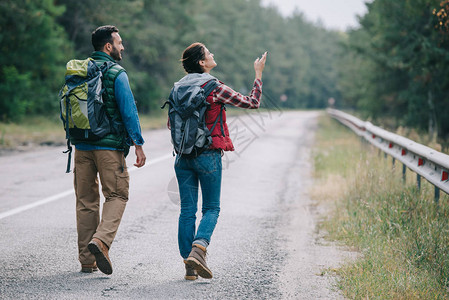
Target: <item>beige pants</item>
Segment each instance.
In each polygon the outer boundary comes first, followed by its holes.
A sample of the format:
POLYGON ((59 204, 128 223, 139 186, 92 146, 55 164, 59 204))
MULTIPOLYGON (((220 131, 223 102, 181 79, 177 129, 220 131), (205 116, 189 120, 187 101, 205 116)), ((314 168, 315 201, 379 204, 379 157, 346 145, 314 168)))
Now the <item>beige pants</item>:
POLYGON ((95 260, 95 258, 86 247, 93 237, 100 239, 103 243, 110 247, 117 232, 128 199, 129 183, 129 177, 123 152, 119 151, 105 150, 83 151, 79 150, 75 150, 74 186, 76 197, 76 209, 78 240, 79 258, 81 264, 92 264, 95 260), (98 173, 101 182, 102 190, 105 200, 103 207, 101 219, 100 218, 100 200, 98 178, 98 173))

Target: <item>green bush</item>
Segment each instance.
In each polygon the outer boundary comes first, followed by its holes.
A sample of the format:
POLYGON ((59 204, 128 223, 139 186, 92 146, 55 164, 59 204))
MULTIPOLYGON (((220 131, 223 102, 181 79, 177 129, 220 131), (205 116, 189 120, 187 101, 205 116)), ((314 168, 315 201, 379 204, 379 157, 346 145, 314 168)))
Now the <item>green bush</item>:
POLYGON ((2 101, 0 101, 0 120, 7 121, 16 121, 21 119, 27 112, 32 111, 31 90, 32 84, 30 72, 22 74, 21 75, 14 66, 7 66, 2 68, 1 73, 2 80, 0 82, 0 95, 6 98, 2 101))

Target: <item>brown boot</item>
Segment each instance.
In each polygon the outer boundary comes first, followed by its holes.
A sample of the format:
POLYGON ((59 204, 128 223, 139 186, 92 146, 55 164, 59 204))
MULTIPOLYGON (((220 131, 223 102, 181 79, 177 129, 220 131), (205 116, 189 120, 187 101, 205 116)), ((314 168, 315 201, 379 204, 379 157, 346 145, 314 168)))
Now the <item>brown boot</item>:
POLYGON ((85 273, 92 273, 98 271, 98 268, 95 262, 92 264, 82 264, 81 267, 82 267, 80 272, 85 273))
POLYGON ((108 255, 108 247, 100 240, 96 238, 93 238, 91 242, 88 244, 88 248, 91 253, 95 256, 97 266, 100 271, 108 275, 112 274, 112 265, 108 255))
POLYGON ((198 273, 199 276, 209 279, 212 278, 212 274, 211 270, 207 267, 206 260, 206 248, 200 245, 194 244, 188 258, 186 259, 185 263, 190 266, 194 268, 198 273))
POLYGON ((184 278, 187 280, 196 280, 198 278, 198 274, 196 270, 192 267, 186 263, 186 260, 184 260, 185 265, 186 273, 184 278))

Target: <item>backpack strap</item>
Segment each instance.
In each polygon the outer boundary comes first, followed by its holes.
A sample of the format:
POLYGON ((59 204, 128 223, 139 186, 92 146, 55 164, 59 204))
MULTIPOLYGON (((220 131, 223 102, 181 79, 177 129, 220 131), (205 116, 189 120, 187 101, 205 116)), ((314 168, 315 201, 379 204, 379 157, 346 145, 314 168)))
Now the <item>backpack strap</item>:
POLYGON ((68 159, 66 173, 70 173, 71 169, 70 170, 71 162, 72 146, 71 147, 70 139, 67 139, 67 145, 68 149, 62 152, 64 153, 68 153, 68 159))
MULTIPOLYGON (((104 113, 109 120, 109 129, 110 133, 114 134, 122 132, 122 128, 117 119, 118 119, 117 115, 113 113, 111 114, 110 108, 110 104, 108 99, 111 99, 111 95, 110 90, 105 86, 114 86, 115 79, 121 72, 125 72, 125 69, 121 67, 118 63, 111 61, 102 61, 104 62, 94 60, 100 70, 101 74, 101 82, 102 86, 100 91, 105 107, 104 113), (114 81, 112 81, 108 78, 114 78, 114 81)), ((127 152, 125 146, 125 153, 127 152)))
POLYGON ((110 61, 105 61, 99 68, 102 74, 102 78, 101 79, 102 85, 101 94, 103 94, 105 90, 104 83, 105 75, 109 70, 110 69, 117 64, 117 63, 110 61))
MULTIPOLYGON (((208 81, 203 87, 204 92, 206 99, 212 91, 219 85, 219 82, 215 79, 208 81)), ((221 119, 222 112, 224 105, 223 103, 222 105, 219 116, 215 121, 213 126, 210 131, 211 132, 213 131, 217 123, 218 119, 221 119)))
POLYGON ((64 153, 68 153, 68 159, 66 173, 70 173, 71 160, 72 148, 70 141, 69 130, 69 103, 68 92, 65 96, 66 104, 66 132, 67 146, 67 150, 62 152, 64 153))
MULTIPOLYGON (((211 134, 212 133, 216 126, 218 122, 219 119, 220 123, 220 124, 222 135, 225 136, 223 124, 223 110, 225 110, 225 104, 221 103, 221 105, 220 112, 211 129, 210 130, 211 134)), ((219 82, 217 80, 213 79, 209 81, 208 81, 204 87, 203 88, 205 92, 206 98, 219 84, 219 82)))
POLYGON ((219 115, 214 122, 213 126, 211 127, 210 132, 212 133, 216 126, 218 122, 218 120, 220 120, 220 124, 223 137, 224 136, 225 136, 223 127, 222 114, 223 110, 225 109, 225 105, 223 104, 221 104, 220 112, 219 115))
POLYGON ((104 76, 107 71, 112 67, 116 65, 117 63, 110 61, 105 61, 100 67, 100 71, 102 72, 103 76, 104 76))
POLYGON ((213 79, 209 81, 201 88, 203 88, 205 97, 207 98, 212 91, 219 85, 219 82, 215 79, 213 79))

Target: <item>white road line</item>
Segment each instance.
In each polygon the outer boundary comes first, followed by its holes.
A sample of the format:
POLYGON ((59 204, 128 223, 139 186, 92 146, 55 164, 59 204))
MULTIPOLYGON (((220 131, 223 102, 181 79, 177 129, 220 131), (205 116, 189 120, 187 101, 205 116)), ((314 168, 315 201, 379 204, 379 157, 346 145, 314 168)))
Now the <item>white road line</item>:
MULTIPOLYGON (((173 154, 168 154, 154 159, 150 158, 150 162, 146 164, 142 167, 140 169, 144 168, 165 160, 173 157, 173 154)), ((128 172, 132 172, 139 169, 139 168, 133 166, 130 168, 128 168, 128 172)))
MULTIPOLYGON (((58 200, 70 195, 74 194, 74 190, 72 189, 60 193, 29 204, 21 206, 5 212, 0 213, 0 220, 7 217, 23 212, 42 205, 58 200)), ((154 159, 150 159, 150 162, 141 168, 153 165, 160 162, 173 157, 170 153, 169 155, 165 155, 154 159)), ((130 168, 129 167, 128 172, 131 172, 140 169, 134 166, 130 168)))
POLYGON ((63 192, 47 198, 34 202, 30 204, 21 206, 11 210, 1 213, 0 214, 0 219, 2 219, 22 212, 33 208, 44 204, 58 200, 66 196, 70 195, 74 193, 74 190, 69 190, 64 192, 63 192))

